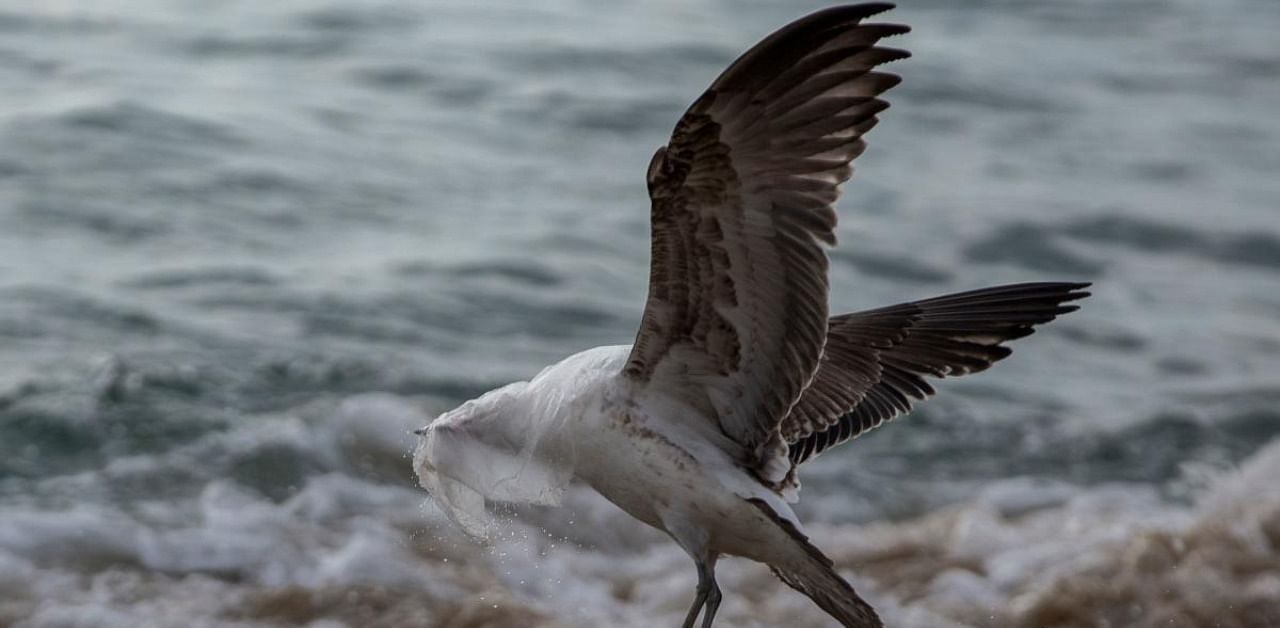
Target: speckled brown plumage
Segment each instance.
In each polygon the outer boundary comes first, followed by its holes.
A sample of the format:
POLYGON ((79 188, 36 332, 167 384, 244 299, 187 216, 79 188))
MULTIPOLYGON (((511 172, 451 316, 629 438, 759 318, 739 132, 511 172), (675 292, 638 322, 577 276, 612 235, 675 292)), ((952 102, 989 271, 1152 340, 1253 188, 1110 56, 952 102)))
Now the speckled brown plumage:
POLYGON ((906 26, 862 23, 889 5, 860 5, 820 11, 771 35, 734 62, 682 116, 667 146, 656 152, 647 177, 652 203, 652 260, 648 303, 625 373, 639 382, 657 382, 708 414, 724 434, 741 446, 744 464, 764 469, 785 450, 778 427, 816 372, 827 334, 827 258, 822 244, 834 244, 835 203, 840 185, 853 173, 849 163, 864 150, 863 135, 877 124, 876 114, 888 105, 876 97, 899 82, 896 76, 875 71, 875 66, 908 56, 906 52, 877 46, 881 38, 907 32, 906 26))
POLYGON ((987 288, 834 317, 829 322, 827 344, 818 373, 781 426, 784 438, 790 445, 790 458, 797 465, 833 446, 860 435, 911 409, 913 401, 923 400, 935 392, 924 376, 941 377, 981 372, 1012 352, 1001 343, 1032 334, 1035 326, 1078 308, 1066 303, 1089 296, 1086 283, 1027 283, 987 288))

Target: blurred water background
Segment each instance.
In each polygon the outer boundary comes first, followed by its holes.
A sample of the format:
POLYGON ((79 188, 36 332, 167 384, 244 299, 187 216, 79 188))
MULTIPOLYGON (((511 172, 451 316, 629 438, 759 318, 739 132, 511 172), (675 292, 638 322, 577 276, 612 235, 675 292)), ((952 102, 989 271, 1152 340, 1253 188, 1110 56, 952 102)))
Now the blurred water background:
MULTIPOLYGON (((710 0, 639 2, 7 0, 0 15, 0 626, 675 626, 692 594, 694 571, 675 545, 582 493, 565 510, 515 513, 498 545, 479 549, 456 535, 412 482, 407 431, 457 403, 586 347, 631 341, 647 287, 648 215, 643 169, 683 109, 739 51, 820 3, 710 0)), ((896 626, 1280 626, 1280 87, 1280 4, 1272 0, 907 0, 884 18, 916 29, 894 43, 916 54, 892 69, 904 76, 841 203, 840 247, 832 253, 833 313, 1005 282, 1090 279, 1096 286, 1081 310, 1016 343, 1014 356, 983 375, 951 382, 914 414, 806 465, 802 509, 816 540, 896 626)), ((827 626, 821 612, 755 565, 723 562, 725 626, 827 626)))

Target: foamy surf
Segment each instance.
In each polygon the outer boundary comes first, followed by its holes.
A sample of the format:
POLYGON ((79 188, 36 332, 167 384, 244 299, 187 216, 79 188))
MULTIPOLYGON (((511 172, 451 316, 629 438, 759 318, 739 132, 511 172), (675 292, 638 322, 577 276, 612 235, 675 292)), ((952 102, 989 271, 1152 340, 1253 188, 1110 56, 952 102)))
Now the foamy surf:
MULTIPOLYGON (((495 386, 527 378, 575 349, 631 339, 648 272, 647 199, 637 177, 676 117, 745 42, 798 15, 794 3, 576 3, 241 3, 192 3, 160 0, 4 3, 0 103, 0 401, 0 626, 676 626, 695 577, 667 540, 571 490, 565 511, 526 510, 497 529, 490 549, 469 544, 416 487, 408 454, 425 419, 495 386)), ((1242 472, 1276 456, 1259 448, 1280 437, 1280 300, 1278 97, 1280 2, 1225 0, 1218 2, 909 2, 895 10, 916 29, 902 87, 844 204, 830 281, 836 311, 1051 275, 1096 282, 1084 319, 1057 322, 988 377, 950 383, 909 418, 807 465, 802 507, 811 532, 895 626, 1140 625, 1175 616, 1174 625, 1268 625, 1275 518, 1265 508, 1274 484, 1242 472), (1202 482, 1197 466, 1221 470, 1202 482)), ((810 603, 753 565, 724 560, 725 625, 825 625, 810 603)))
MULTIPOLYGON (((570 489, 562 509, 503 509, 490 545, 472 543, 409 483, 333 472, 312 476, 289 498, 277 501, 224 480, 212 480, 187 501, 140 502, 129 508, 106 505, 6 507, 0 522, 0 625, 31 627, 194 625, 198 626, 643 626, 679 624, 695 577, 680 549, 585 490, 570 489)), ((1260 626, 1280 623, 1280 494, 1272 489, 1280 471, 1280 442, 1273 442, 1235 469, 1210 479, 1191 504, 1170 503, 1146 485, 1112 484, 1085 488, 1017 478, 995 482, 972 498, 909 520, 866 524, 813 523, 808 531, 894 626, 1260 626)), ((416 401, 385 395, 353 397, 324 411, 310 408, 295 417, 210 437, 229 447, 294 442, 327 455, 336 469, 368 464, 370 457, 402 458, 399 439, 386 439, 427 418, 416 401)), ((725 622, 737 626, 828 626, 831 620, 804 598, 796 596, 758 564, 726 559, 720 581, 729 595, 722 611, 725 622)), ((840 498, 813 493, 806 500, 840 498)))

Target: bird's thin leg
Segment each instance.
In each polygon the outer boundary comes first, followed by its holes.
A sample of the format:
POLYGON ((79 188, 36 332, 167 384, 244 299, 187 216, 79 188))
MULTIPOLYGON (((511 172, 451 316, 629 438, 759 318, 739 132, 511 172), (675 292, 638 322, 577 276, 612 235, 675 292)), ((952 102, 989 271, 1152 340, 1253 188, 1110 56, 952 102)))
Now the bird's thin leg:
MULTIPOLYGON (((714 584, 714 577, 708 578, 711 571, 701 559, 695 559, 698 573, 698 582, 694 601, 681 628, 692 628, 697 618, 707 601, 714 584)), ((716 592, 717 604, 719 599, 719 591, 716 592)), ((704 626, 710 626, 709 622, 704 621, 704 626)))
POLYGON ((722 593, 715 579, 715 568, 717 556, 713 554, 706 563, 698 563, 700 587, 704 581, 709 583, 705 597, 705 609, 703 617, 702 628, 711 628, 715 616, 722 598, 722 593))

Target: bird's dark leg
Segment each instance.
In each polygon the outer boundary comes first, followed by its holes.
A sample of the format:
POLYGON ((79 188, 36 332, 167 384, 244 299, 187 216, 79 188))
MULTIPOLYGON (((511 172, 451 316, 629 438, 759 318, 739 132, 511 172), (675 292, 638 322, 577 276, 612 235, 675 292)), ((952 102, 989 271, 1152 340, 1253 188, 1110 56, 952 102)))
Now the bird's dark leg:
POLYGON ((692 628, 700 612, 705 608, 705 613, 702 624, 702 628, 710 628, 722 597, 721 592, 715 580, 714 570, 717 557, 713 555, 705 559, 695 558, 698 574, 698 582, 694 601, 687 615, 682 628, 692 628))
POLYGON ((704 569, 702 563, 698 563, 699 580, 694 601, 681 628, 692 628, 709 595, 710 587, 704 585, 704 580, 702 576, 704 569))
POLYGON ((704 578, 703 574, 705 571, 705 578, 709 583, 708 591, 706 595, 702 628, 711 628, 715 616, 722 598, 721 591, 715 579, 715 572, 716 556, 712 555, 707 563, 699 565, 700 584, 704 578))

